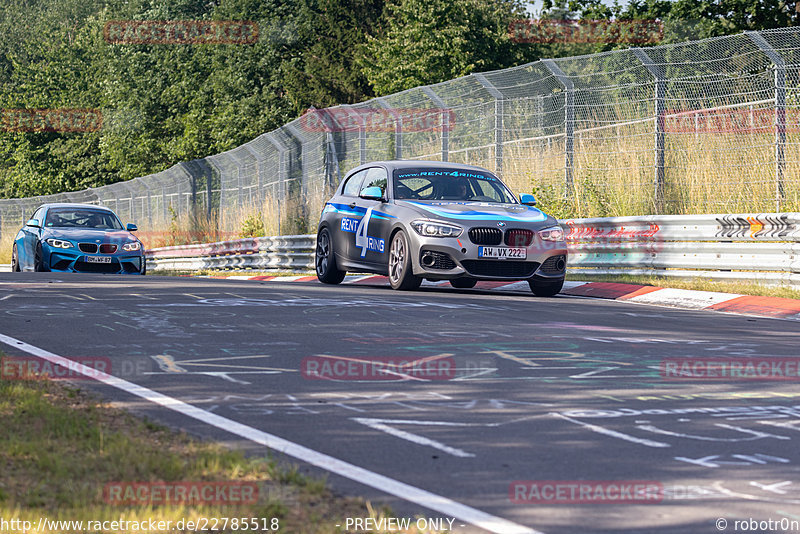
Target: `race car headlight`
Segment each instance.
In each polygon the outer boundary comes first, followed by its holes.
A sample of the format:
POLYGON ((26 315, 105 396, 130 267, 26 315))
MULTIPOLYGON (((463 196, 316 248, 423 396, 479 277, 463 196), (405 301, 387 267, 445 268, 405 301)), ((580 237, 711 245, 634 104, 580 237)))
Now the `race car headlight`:
POLYGON ((463 231, 462 227, 439 222, 424 220, 416 220, 410 224, 419 235, 427 237, 459 237, 463 231))
POLYGON ((125 251, 136 251, 141 249, 141 243, 137 241, 138 242, 132 242, 124 244, 123 243, 122 249, 125 251))
POLYGON ((45 241, 50 245, 55 248, 61 248, 65 249, 74 247, 71 242, 63 240, 50 238, 45 241))
POLYGON ((564 241, 564 234, 563 229, 559 226, 554 226, 539 231, 540 238, 544 241, 564 241))

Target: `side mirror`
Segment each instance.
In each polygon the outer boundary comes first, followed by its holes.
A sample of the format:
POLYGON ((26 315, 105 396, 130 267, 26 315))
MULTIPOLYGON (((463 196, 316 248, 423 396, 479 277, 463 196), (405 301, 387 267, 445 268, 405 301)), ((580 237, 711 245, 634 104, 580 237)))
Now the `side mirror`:
POLYGON ((383 192, 381 188, 376 186, 372 186, 366 188, 362 190, 359 196, 364 199, 381 201, 385 200, 383 192))
POLYGON ((41 228, 41 224, 39 220, 37 219, 31 219, 27 221, 26 226, 41 228))
POLYGON ((138 228, 136 224, 130 223, 128 224, 127 224, 126 228, 128 232, 133 232, 138 230, 138 228))
POLYGON ((524 194, 520 195, 520 203, 525 205, 534 206, 535 206, 537 201, 536 200, 534 196, 529 194, 524 194))

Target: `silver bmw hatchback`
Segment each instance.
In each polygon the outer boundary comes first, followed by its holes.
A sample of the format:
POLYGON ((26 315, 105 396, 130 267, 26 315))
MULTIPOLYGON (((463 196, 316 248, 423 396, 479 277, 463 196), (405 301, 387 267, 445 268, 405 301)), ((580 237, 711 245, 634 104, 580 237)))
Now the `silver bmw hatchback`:
POLYGON ((566 272, 567 249, 563 231, 556 219, 537 209, 532 195, 521 195, 519 201, 503 182, 489 171, 479 167, 444 162, 396 160, 368 163, 354 169, 347 174, 323 210, 318 228, 315 257, 316 273, 322 283, 339 284, 348 271, 387 275, 393 289, 417 289, 422 280, 448 280, 455 288, 471 288, 480 280, 507 281, 527 281, 536 296, 553 296, 561 290, 566 272))

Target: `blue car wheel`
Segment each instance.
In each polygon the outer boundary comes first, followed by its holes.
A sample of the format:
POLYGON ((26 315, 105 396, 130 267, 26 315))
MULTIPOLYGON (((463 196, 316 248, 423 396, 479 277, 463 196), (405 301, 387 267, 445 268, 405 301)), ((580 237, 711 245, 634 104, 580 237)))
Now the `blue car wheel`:
POLYGON ((16 242, 13 246, 12 251, 12 260, 11 264, 12 272, 19 272, 21 271, 19 263, 17 247, 16 242))
POLYGON ((44 264, 43 254, 42 247, 40 241, 36 246, 34 258, 34 272, 42 272, 46 271, 44 264))

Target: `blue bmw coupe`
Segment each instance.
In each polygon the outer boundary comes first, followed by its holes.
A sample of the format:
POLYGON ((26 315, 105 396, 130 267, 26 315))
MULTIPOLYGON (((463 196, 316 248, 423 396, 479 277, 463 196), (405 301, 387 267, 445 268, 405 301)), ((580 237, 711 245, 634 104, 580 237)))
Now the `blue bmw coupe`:
POLYGON ((108 208, 89 204, 52 203, 40 206, 15 237, 12 252, 12 271, 28 271, 81 272, 119 274, 145 274, 146 268, 143 244, 131 232, 138 230, 135 224, 129 224, 125 228, 115 213, 108 208))

